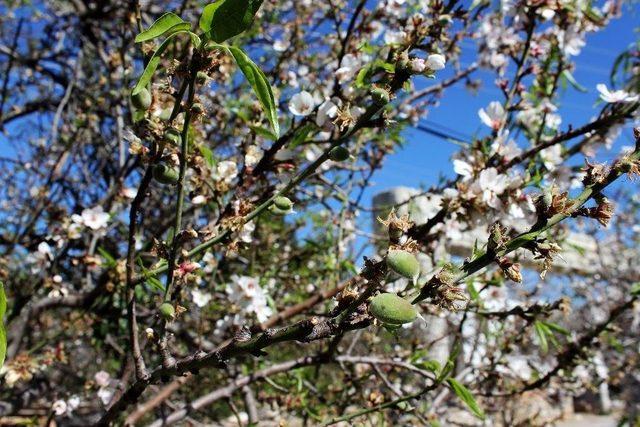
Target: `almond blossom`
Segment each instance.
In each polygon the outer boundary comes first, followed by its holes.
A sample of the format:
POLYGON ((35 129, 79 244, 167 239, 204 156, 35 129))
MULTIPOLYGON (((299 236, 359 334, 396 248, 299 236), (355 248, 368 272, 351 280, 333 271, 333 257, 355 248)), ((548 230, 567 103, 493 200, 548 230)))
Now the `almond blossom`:
POLYGON ((498 197, 500 195, 504 192, 508 185, 508 180, 506 176, 498 173, 496 168, 491 167, 483 170, 478 177, 477 184, 481 192, 482 200, 489 206, 495 209, 499 209, 501 207, 501 203, 498 197))
POLYGON ((638 95, 633 95, 624 90, 620 90, 610 91, 605 84, 601 83, 596 85, 597 90, 600 94, 600 99, 608 103, 615 103, 634 102, 638 100, 640 96, 638 95))
POLYGON ((293 115, 298 116, 306 116, 310 114, 315 108, 315 102, 313 97, 310 93, 306 91, 302 91, 294 95, 291 99, 289 103, 289 110, 293 115))
POLYGON ((506 118, 506 113, 503 108, 502 104, 497 101, 492 101, 485 110, 484 108, 479 110, 478 114, 482 122, 486 125, 494 130, 499 130, 503 125, 504 121, 506 118))
POLYGON ((350 53, 345 55, 340 62, 340 66, 335 72, 336 77, 339 83, 343 83, 349 80, 355 76, 361 66, 361 60, 355 55, 350 53))
POLYGON ((444 55, 438 54, 432 54, 428 56, 428 57, 425 63, 427 69, 434 71, 441 70, 445 68, 446 62, 444 55))
POLYGON ((107 225, 110 217, 109 213, 104 212, 102 206, 95 206, 97 207, 84 209, 80 215, 75 214, 71 217, 73 221, 77 224, 82 225, 93 230, 99 230, 105 228, 107 225))

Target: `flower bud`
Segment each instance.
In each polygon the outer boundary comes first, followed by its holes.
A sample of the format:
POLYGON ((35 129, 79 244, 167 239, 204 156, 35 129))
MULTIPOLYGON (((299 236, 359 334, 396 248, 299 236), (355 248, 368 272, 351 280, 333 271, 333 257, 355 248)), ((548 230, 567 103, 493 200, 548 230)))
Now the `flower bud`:
POLYGON ((372 97, 374 102, 378 105, 386 105, 390 100, 390 96, 389 92, 385 89, 380 87, 373 87, 370 93, 372 97))
POLYGON ((179 179, 179 171, 175 168, 169 166, 163 163, 161 163, 154 166, 153 171, 153 177, 159 182, 163 184, 172 185, 176 184, 179 179))
POLYGON ((335 147, 329 151, 329 159, 333 161, 339 162, 344 161, 348 159, 350 155, 349 151, 344 147, 342 146, 337 146, 335 147))
POLYGON ((413 322, 417 316, 417 312, 414 306, 408 301, 394 294, 388 293, 382 293, 373 298, 370 303, 369 308, 370 314, 384 325, 399 326, 404 324, 413 322))
POLYGON ((169 302, 163 302, 160 306, 158 310, 160 317, 167 321, 171 321, 174 320, 175 316, 175 309, 173 305, 169 302))
POLYGON ((413 281, 414 285, 417 280, 420 273, 420 265, 416 257, 412 253, 402 250, 389 250, 386 258, 387 264, 391 269, 400 275, 413 281))
POLYGON ((131 101, 134 107, 139 110, 147 110, 151 106, 152 100, 151 94, 148 89, 144 88, 136 94, 131 94, 131 101))
POLYGON ((433 71, 437 71, 442 69, 445 68, 446 62, 446 60, 444 56, 440 54, 432 54, 430 55, 429 55, 426 61, 426 68, 427 68, 433 71))
POLYGON ((181 142, 181 132, 177 129, 172 127, 170 128, 169 128, 164 132, 163 139, 164 142, 170 144, 170 145, 179 146, 181 142))
POLYGON ((283 196, 279 196, 274 199, 274 203, 275 207, 283 211, 289 211, 293 208, 293 204, 291 200, 288 198, 283 196))

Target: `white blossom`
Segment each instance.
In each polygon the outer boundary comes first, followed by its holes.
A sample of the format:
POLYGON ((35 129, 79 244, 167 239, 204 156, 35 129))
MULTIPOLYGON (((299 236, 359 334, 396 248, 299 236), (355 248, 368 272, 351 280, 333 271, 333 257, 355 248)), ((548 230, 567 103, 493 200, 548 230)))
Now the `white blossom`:
POLYGON ((212 299, 212 295, 209 293, 202 291, 198 289, 194 289, 192 290, 191 291, 192 299, 195 305, 198 307, 202 308, 206 306, 210 301, 212 299))
POLYGON ((256 145, 252 145, 247 148, 245 155, 245 165, 248 167, 252 167, 256 165, 261 159, 263 155, 263 153, 260 147, 256 145))
POLYGON ((500 201, 497 196, 501 195, 504 192, 508 185, 507 176, 499 174, 496 168, 491 167, 483 170, 480 174, 477 182, 482 194, 483 201, 489 206, 495 209, 500 208, 500 201))
POLYGON ((101 206, 95 206, 97 207, 84 209, 80 215, 76 214, 72 215, 72 221, 77 224, 82 225, 93 230, 99 230, 105 228, 107 225, 110 217, 109 213, 105 212, 101 206))
POLYGON ((361 65, 361 61, 356 55, 352 54, 346 54, 342 59, 338 68, 335 73, 337 79, 339 83, 343 83, 349 80, 356 75, 359 70, 361 65))
POLYGON ((231 302, 241 308, 243 312, 249 312, 255 314, 259 322, 263 322, 267 320, 272 313, 272 311, 267 302, 267 295, 258 282, 257 278, 246 276, 239 276, 233 275, 231 283, 226 290, 231 302))
POLYGON ((107 372, 102 370, 97 372, 94 376, 94 380, 96 384, 99 387, 105 387, 109 385, 110 381, 110 374, 107 372))
POLYGON ((497 137, 494 141, 491 146, 491 150, 492 154, 497 154, 502 157, 506 160, 509 161, 521 154, 522 150, 516 143, 513 139, 508 139, 509 134, 509 130, 503 130, 497 137))
POLYGON ((562 149, 561 145, 557 144, 540 151, 540 155, 543 162, 546 168, 551 171, 555 169, 557 165, 561 164, 563 160, 562 155, 562 149))
POLYGON ((625 91, 621 90, 610 91, 605 84, 601 83, 595 86, 600 93, 600 98, 604 101, 608 103, 633 102, 637 101, 639 99, 639 95, 632 95, 625 91))
POLYGON ((427 68, 433 71, 437 71, 445 68, 446 62, 446 60, 444 56, 440 54, 432 54, 427 57, 426 64, 425 64, 427 68))
POLYGON ((104 406, 108 405, 112 398, 114 393, 114 390, 110 388, 104 387, 98 390, 97 394, 104 406))
POLYGON ((239 240, 245 243, 251 243, 253 240, 253 233, 255 230, 255 224, 253 221, 249 221, 244 224, 239 234, 239 240))
POLYGON ((52 406, 52 411, 53 411, 55 415, 59 416, 64 415, 67 411, 67 405, 66 401, 60 399, 55 401, 52 406))
POLYGON ((322 127, 328 122, 335 118, 338 112, 338 107, 335 103, 330 100, 326 100, 319 106, 318 111, 316 117, 316 124, 320 127, 322 127))
POLYGON ((400 44, 404 43, 405 40, 408 34, 404 31, 400 30, 398 31, 389 31, 385 32, 384 39, 385 44, 399 45, 400 44))
POLYGON ((206 197, 203 195, 197 195, 191 199, 191 203, 194 205, 201 205, 206 203, 206 197))
POLYGON ((273 49, 278 52, 282 52, 286 51, 289 47, 290 43, 287 41, 280 39, 274 41, 273 45, 273 49))
POLYGON ((489 127, 495 130, 500 129, 506 117, 506 114, 503 108, 502 104, 496 101, 492 101, 486 109, 481 109, 477 112, 482 122, 489 127))
POLYGON ((427 68, 425 59, 421 58, 412 58, 409 64, 410 68, 413 73, 421 73, 427 68))
POLYGON ((473 166, 468 163, 462 160, 456 159, 454 159, 453 162, 454 170, 457 174, 462 176, 466 179, 472 178, 473 174, 473 166))
POLYGON ((238 168, 236 162, 230 160, 226 160, 218 163, 216 166, 215 172, 213 174, 214 179, 230 184, 236 177, 238 173, 238 168))
POLYGON ((298 116, 307 116, 314 110, 315 106, 315 102, 313 96, 309 92, 305 91, 301 91, 292 97, 289 103, 289 110, 293 115, 298 116))

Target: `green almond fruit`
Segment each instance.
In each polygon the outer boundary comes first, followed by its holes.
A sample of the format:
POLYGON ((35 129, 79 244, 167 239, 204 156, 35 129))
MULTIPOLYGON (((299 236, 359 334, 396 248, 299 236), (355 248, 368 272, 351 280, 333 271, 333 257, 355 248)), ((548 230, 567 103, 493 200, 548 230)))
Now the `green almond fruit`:
POLYGON ((151 94, 148 89, 144 88, 136 94, 131 96, 131 101, 133 105, 136 109, 142 110, 146 110, 150 107, 152 102, 152 98, 151 94))
POLYGON ((275 207, 283 211, 290 211, 293 207, 293 202, 288 198, 283 196, 279 196, 274 199, 274 203, 275 207))
POLYGON ((329 151, 329 158, 330 160, 339 162, 347 160, 349 158, 350 154, 348 150, 342 146, 337 146, 335 147, 329 151))
POLYGON ((370 314, 384 325, 398 326, 404 324, 413 322, 417 316, 417 312, 414 306, 408 301, 394 294, 388 293, 382 293, 373 298, 370 303, 369 308, 370 314))
POLYGON ((179 179, 179 172, 176 168, 170 167, 163 163, 161 163, 154 166, 153 171, 153 176, 155 180, 163 184, 172 185, 176 184, 179 179))
POLYGON ((169 128, 164 132, 163 137, 164 142, 175 146, 180 146, 181 140, 181 133, 178 129, 174 128, 169 128))
POLYGON ((387 264, 393 271, 406 278, 411 280, 415 283, 420 273, 420 266, 419 262, 415 256, 409 252, 402 250, 389 250, 386 258, 387 264))
POLYGON ((198 71, 196 77, 196 79, 197 83, 202 84, 206 83, 209 77, 208 74, 202 71, 198 71))
POLYGON ((163 302, 160 306, 158 310, 159 314, 164 320, 169 321, 173 320, 175 317, 175 309, 173 305, 169 302, 163 302))
POLYGON ((274 205, 273 205, 269 207, 269 210, 272 214, 280 216, 284 216, 293 212, 290 210, 283 210, 274 205))
POLYGON ((205 108, 204 105, 198 102, 197 102, 192 105, 191 110, 194 114, 202 114, 205 112, 205 108))
POLYGON ((375 103, 379 105, 384 105, 390 102, 390 95, 389 93, 386 89, 378 87, 374 87, 371 91, 371 95, 375 103))

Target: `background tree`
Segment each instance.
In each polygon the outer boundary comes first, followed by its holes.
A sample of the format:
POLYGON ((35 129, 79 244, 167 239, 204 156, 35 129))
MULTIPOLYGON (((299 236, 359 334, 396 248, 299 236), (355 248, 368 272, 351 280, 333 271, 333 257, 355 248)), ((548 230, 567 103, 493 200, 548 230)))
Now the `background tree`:
POLYGON ((5 317, 8 341, 0 394, 3 416, 16 423, 35 418, 71 425, 177 422, 187 417, 208 422, 246 415, 251 422, 294 418, 310 425, 381 420, 411 424, 464 421, 464 413, 506 425, 549 422, 521 411, 537 398, 548 401, 610 383, 630 423, 637 419, 637 394, 638 199, 632 179, 639 174, 640 131, 631 132, 638 119, 638 46, 621 46, 608 83, 597 86, 600 97, 594 116, 577 123, 563 123, 557 107, 566 91, 583 89, 571 74, 587 33, 606 27, 624 9, 621 3, 519 1, 511 3, 406 0, 313 2, 221 0, 216 2, 69 1, 3 2, 0 35, 2 158, 2 274, 9 304, 5 317), (464 83, 473 93, 480 85, 473 75, 487 69, 494 72, 502 95, 470 118, 485 126, 441 170, 457 174, 392 206, 368 207, 364 197, 389 155, 402 148, 411 127, 446 98, 447 89, 464 83), (569 232, 590 232, 600 244, 586 251, 614 254, 614 262, 595 257, 597 275, 554 274, 569 232), (436 361, 432 336, 436 316, 446 320, 447 356, 436 361), (484 233, 462 258, 447 248, 477 229, 484 233), (633 142, 606 164, 596 162, 622 133, 633 142), (469 65, 461 55, 463 42, 477 40, 476 60, 469 65), (380 217, 380 225, 372 228, 370 218, 380 217))

